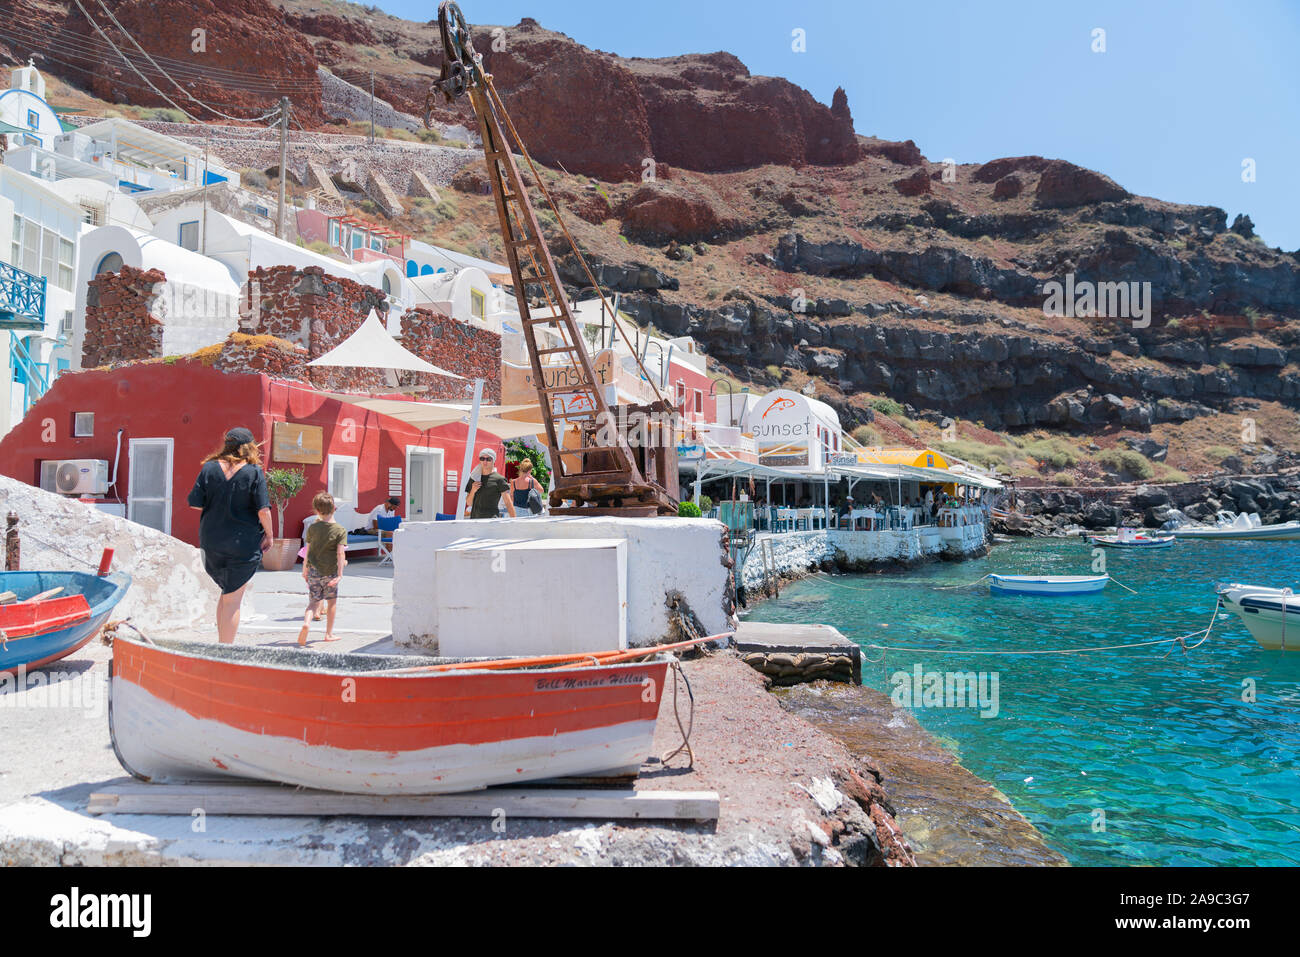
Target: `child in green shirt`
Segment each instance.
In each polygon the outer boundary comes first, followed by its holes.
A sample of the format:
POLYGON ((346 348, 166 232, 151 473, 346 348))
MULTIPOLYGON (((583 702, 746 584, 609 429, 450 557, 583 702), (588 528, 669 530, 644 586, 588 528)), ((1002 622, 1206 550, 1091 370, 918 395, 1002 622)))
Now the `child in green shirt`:
POLYGON ((345 555, 347 533, 343 526, 334 522, 335 502, 328 492, 323 491, 316 494, 312 504, 318 518, 306 531, 307 554, 303 567, 303 576, 308 586, 309 602, 303 617, 303 624, 298 636, 298 644, 306 648, 310 622, 323 601, 326 608, 326 629, 325 642, 334 641, 333 630, 335 621, 338 587, 346 563, 345 555))

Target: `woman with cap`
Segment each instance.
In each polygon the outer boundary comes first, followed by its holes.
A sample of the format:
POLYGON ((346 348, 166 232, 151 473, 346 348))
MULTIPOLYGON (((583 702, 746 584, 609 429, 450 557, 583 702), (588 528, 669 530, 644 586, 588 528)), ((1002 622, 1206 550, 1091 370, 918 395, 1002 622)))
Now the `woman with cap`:
POLYGON ((262 553, 269 549, 273 536, 267 480, 261 466, 260 452, 250 429, 238 427, 227 431, 221 446, 203 460, 201 471, 188 497, 189 506, 201 510, 199 541, 207 573, 221 589, 216 618, 219 642, 232 644, 238 629, 243 592, 259 566, 262 553))

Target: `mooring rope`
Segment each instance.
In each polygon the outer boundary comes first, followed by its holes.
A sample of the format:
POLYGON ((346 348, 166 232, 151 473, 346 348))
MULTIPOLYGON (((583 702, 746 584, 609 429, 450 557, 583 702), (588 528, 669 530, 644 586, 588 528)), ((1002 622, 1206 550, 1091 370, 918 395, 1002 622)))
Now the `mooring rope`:
POLYGON ((61 553, 67 557, 93 568, 99 568, 96 562, 88 560, 83 556, 77 555, 67 551, 59 546, 44 540, 37 536, 32 534, 24 527, 20 532, 20 541, 26 539, 30 539, 46 547, 61 553))
POLYGON ((1210 623, 1203 629, 1199 629, 1175 637, 1149 640, 1137 642, 1069 649, 995 650, 935 649, 906 646, 894 646, 872 643, 861 646, 865 648, 879 649, 883 652, 891 651, 924 654, 1003 655, 1068 655, 1102 651, 1107 651, 1176 643, 1182 646, 1184 651, 1199 648, 1207 639, 1217 617, 1219 609, 1217 603, 1210 623), (1186 639, 1199 635, 1202 639, 1189 649, 1186 643, 1186 639))
POLYGON ((673 661, 671 666, 674 673, 673 688, 673 714, 682 737, 682 743, 674 750, 661 758, 661 762, 664 766, 668 766, 668 762, 685 750, 688 760, 687 769, 693 768, 694 759, 693 750, 690 744, 690 736, 693 729, 694 697, 689 681, 684 672, 679 661, 673 661), (685 683, 690 703, 687 725, 683 727, 678 707, 678 695, 677 690, 679 677, 685 683))

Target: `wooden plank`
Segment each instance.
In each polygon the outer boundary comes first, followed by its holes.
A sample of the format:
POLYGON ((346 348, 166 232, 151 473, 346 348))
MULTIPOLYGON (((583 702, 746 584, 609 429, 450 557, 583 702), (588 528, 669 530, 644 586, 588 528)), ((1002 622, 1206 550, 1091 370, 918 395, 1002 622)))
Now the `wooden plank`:
POLYGON ((15 602, 17 598, 16 592, 11 591, 0 592, 0 604, 6 604, 15 602))
POLYGON ((546 788, 542 789, 502 788, 447 795, 378 795, 333 793, 257 782, 165 785, 129 782, 91 793, 87 809, 92 814, 138 814, 191 815, 196 808, 216 816, 332 816, 336 815, 449 817, 490 817, 502 812, 512 817, 714 821, 719 815, 719 798, 717 792, 546 788))

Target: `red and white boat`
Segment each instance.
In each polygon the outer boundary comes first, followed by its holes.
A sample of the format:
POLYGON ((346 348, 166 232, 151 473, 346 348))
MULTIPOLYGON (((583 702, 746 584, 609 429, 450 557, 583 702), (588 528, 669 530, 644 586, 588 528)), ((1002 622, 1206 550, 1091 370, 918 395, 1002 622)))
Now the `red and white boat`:
POLYGON ((141 780, 166 783, 236 776, 349 793, 436 794, 560 776, 633 773, 649 756, 670 656, 656 651, 650 660, 626 660, 654 651, 605 652, 582 659, 478 662, 389 655, 304 653, 300 650, 119 637, 114 642, 110 678, 110 734, 121 766, 141 780))

